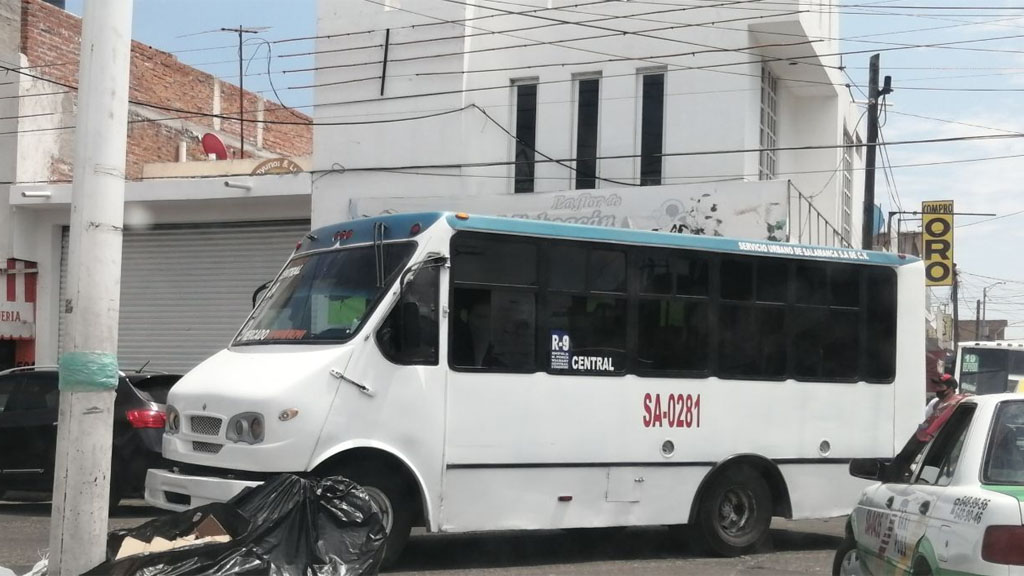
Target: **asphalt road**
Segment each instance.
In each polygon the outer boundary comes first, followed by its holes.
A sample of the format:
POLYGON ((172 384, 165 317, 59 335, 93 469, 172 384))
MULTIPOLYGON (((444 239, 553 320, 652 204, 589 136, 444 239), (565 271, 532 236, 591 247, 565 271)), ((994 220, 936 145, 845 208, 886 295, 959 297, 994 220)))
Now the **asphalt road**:
MULTIPOLYGON (((699 555, 666 529, 654 528, 631 529, 611 535, 595 532, 547 531, 528 533, 442 535, 414 534, 399 564, 391 573, 408 576, 451 576, 476 575, 499 576, 611 575, 630 574, 661 576, 688 574, 708 576, 830 575, 834 550, 839 546, 845 519, 806 521, 774 521, 771 540, 758 554, 732 559, 710 558, 699 555)), ((0 502, 0 565, 23 575, 44 555, 48 544, 50 503, 46 502, 0 502)), ((111 529, 130 527, 146 521, 159 512, 138 501, 127 501, 110 521, 111 529)))

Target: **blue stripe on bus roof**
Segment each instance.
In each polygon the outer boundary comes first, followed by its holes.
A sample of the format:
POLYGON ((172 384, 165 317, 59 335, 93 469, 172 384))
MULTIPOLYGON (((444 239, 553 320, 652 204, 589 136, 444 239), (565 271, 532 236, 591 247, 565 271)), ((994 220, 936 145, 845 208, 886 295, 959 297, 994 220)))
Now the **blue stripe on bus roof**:
POLYGON ((676 247, 719 252, 787 256, 809 259, 863 262, 891 266, 900 266, 918 261, 918 258, 888 253, 822 246, 815 246, 776 242, 743 240, 728 238, 593 226, 524 219, 471 215, 466 219, 457 218, 454 214, 445 214, 448 224, 456 230, 495 232, 543 237, 588 240, 650 246, 676 247))
POLYGON ((319 228, 311 232, 316 240, 304 239, 300 252, 350 243, 364 243, 373 240, 373 227, 376 222, 386 223, 385 241, 416 237, 420 231, 413 232, 413 226, 419 224, 421 230, 425 230, 443 217, 453 230, 505 233, 539 237, 600 241, 636 245, 672 247, 741 254, 758 254, 795 257, 807 259, 861 262, 891 266, 899 266, 917 262, 918 258, 888 253, 843 248, 727 238, 593 226, 525 219, 476 215, 470 215, 465 219, 457 218, 454 213, 434 212, 383 215, 344 222, 319 228), (349 233, 348 237, 338 242, 338 233, 349 233))

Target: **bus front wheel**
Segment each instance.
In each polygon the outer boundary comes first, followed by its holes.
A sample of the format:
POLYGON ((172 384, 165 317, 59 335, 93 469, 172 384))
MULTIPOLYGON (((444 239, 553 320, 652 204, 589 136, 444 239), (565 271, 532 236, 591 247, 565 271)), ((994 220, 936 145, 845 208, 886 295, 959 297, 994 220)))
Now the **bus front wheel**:
POLYGON ((736 466, 722 472, 712 479, 702 494, 696 516, 697 534, 704 548, 720 556, 735 557, 753 552, 768 534, 772 513, 771 493, 764 479, 754 470, 746 466, 736 466))
POLYGON ((385 549, 381 567, 388 568, 394 566, 406 545, 411 532, 413 517, 414 499, 410 489, 398 474, 390 474, 385 470, 369 470, 358 467, 349 468, 345 467, 337 471, 338 474, 358 484, 366 493, 380 511, 382 522, 387 533, 387 537, 384 544, 385 549))

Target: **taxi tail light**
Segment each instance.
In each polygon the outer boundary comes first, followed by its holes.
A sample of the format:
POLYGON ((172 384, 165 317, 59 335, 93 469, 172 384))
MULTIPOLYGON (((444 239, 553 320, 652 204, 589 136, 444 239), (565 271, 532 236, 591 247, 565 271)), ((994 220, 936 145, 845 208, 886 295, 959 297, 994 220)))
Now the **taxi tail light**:
POLYGON ((146 409, 139 410, 130 410, 126 412, 127 419, 133 428, 164 428, 166 424, 166 417, 164 413, 156 410, 146 409))
POLYGON ((982 546, 982 559, 991 563, 1006 565, 1024 565, 1024 526, 989 526, 985 531, 982 546))

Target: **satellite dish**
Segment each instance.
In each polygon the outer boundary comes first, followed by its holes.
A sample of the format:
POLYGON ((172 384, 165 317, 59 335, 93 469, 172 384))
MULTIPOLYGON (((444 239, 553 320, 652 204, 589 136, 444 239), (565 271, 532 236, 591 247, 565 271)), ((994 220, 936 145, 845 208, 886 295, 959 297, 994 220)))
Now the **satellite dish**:
POLYGON ((219 137, 212 133, 207 133, 202 136, 201 142, 204 152, 208 155, 213 154, 219 160, 226 160, 228 156, 227 150, 224 144, 219 137))

